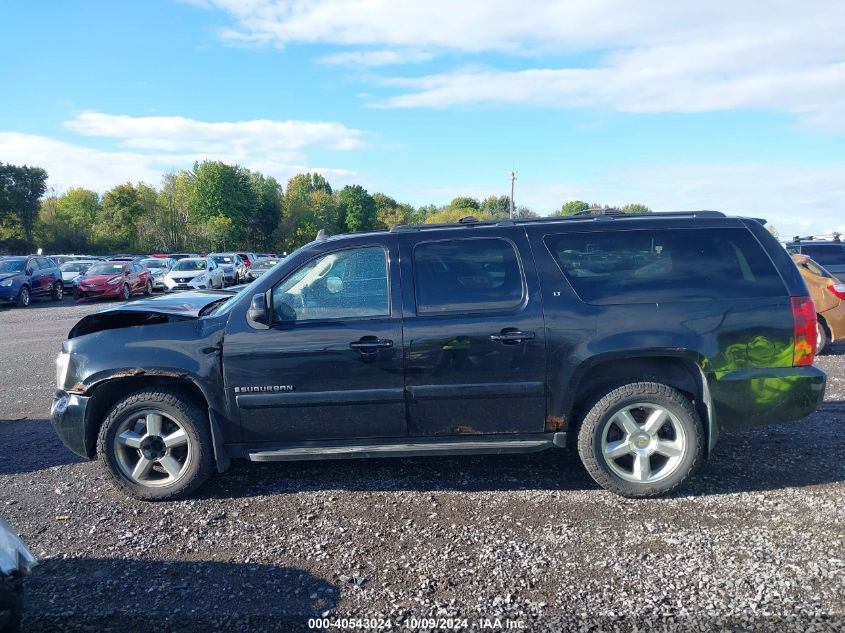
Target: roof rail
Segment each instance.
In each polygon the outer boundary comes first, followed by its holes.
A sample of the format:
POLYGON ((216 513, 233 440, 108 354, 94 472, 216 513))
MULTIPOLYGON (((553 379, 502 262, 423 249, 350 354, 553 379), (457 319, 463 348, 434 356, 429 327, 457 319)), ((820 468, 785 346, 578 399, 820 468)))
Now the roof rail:
POLYGON ((792 241, 798 243, 796 242, 809 241, 824 241, 841 242, 841 233, 837 232, 834 232, 830 234, 826 234, 803 236, 794 236, 792 241))

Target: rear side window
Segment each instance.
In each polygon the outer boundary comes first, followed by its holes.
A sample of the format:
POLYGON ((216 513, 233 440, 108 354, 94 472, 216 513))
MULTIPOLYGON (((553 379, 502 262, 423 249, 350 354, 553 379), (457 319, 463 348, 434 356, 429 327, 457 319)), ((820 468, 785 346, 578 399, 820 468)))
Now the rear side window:
POLYGON ((579 296, 586 302, 603 305, 633 303, 708 301, 786 295, 785 287, 773 264, 753 235, 741 228, 720 229, 682 229, 636 230, 562 234, 545 236, 545 243, 579 296))
POLYGON ((801 247, 801 253, 809 256, 824 266, 827 265, 841 265, 845 264, 845 246, 830 244, 832 245, 823 245, 817 246, 807 245, 801 247))
POLYGON ((418 243, 413 252, 415 289, 418 314, 461 311, 496 311, 516 308, 522 303, 524 294, 523 274, 517 253, 512 243, 501 238, 483 238, 479 239, 458 239, 418 243))

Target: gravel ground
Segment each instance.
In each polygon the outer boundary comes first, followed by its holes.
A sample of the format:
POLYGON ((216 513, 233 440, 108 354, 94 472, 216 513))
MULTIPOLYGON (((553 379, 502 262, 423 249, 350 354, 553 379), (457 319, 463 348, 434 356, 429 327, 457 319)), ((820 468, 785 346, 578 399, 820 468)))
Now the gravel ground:
POLYGON ((394 628, 447 630, 450 621, 418 621, 422 617, 451 618, 473 630, 577 630, 711 630, 832 631, 845 629, 845 434, 845 347, 835 348, 817 361, 830 375, 825 407, 805 421, 722 437, 716 451, 690 488, 672 499, 627 501, 597 488, 572 453, 561 451, 522 456, 235 465, 188 501, 152 504, 131 500, 111 486, 97 464, 79 460, 61 446, 45 419, 54 380, 53 360, 62 339, 76 320, 97 307, 65 303, 37 304, 28 310, 0 309, 0 514, 10 521, 42 562, 29 580, 24 631, 116 631, 305 630, 309 615, 336 618, 390 618, 394 628))

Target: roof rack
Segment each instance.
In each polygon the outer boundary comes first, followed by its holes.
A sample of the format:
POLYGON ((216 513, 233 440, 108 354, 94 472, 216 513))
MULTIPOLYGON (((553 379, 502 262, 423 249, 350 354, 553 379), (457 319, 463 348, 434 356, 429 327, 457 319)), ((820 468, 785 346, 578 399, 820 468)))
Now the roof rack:
POLYGON ((799 236, 794 236, 792 241, 797 243, 804 241, 824 241, 841 242, 841 233, 835 232, 831 234, 813 235, 801 237, 799 236))
POLYGON ((566 222, 596 220, 602 220, 673 217, 674 218, 723 218, 727 217, 723 212, 710 210, 638 213, 625 213, 618 209, 592 209, 565 216, 555 216, 532 218, 524 218, 484 220, 479 220, 473 216, 466 216, 455 222, 427 224, 417 224, 399 225, 390 229, 390 232, 407 232, 443 228, 490 226, 512 226, 516 224, 525 224, 543 222, 566 222))

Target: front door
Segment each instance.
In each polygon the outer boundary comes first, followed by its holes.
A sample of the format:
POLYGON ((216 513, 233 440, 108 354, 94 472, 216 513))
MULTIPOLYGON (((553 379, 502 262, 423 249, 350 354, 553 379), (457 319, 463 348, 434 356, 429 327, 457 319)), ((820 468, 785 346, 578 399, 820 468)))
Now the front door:
POLYGON ((401 251, 409 434, 413 436, 543 433, 546 408, 545 386, 546 358, 544 326, 537 277, 526 237, 522 230, 485 227, 483 237, 455 238, 455 231, 402 233, 401 251))
POLYGON ((272 289, 273 321, 269 329, 256 329, 231 318, 223 349, 225 386, 238 405, 244 442, 268 442, 405 436, 406 432, 402 349, 401 304, 395 234, 362 237, 360 242, 339 247, 328 244, 278 281, 272 289))

